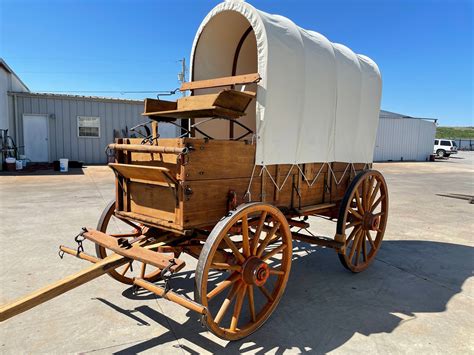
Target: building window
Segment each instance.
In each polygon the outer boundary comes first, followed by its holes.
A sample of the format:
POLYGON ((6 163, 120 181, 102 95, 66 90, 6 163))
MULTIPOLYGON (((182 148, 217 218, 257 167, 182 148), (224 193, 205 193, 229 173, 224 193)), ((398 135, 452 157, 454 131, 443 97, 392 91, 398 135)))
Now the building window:
POLYGON ((78 137, 100 138, 100 117, 95 117, 77 116, 78 137))

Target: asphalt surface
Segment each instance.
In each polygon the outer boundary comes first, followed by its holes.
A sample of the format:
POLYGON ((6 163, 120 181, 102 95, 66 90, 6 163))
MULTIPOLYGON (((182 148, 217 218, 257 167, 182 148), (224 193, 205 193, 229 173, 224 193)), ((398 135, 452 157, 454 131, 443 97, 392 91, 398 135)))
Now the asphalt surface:
MULTIPOLYGON (((128 287, 104 276, 0 324, 0 352, 7 354, 32 353, 220 353, 321 353, 362 354, 371 353, 390 354, 407 353, 428 354, 439 353, 472 354, 474 350, 474 284, 472 276, 474 261, 473 237, 474 205, 454 194, 474 195, 474 154, 462 152, 456 157, 429 163, 382 163, 374 165, 387 179, 390 195, 389 221, 383 245, 375 261, 367 271, 356 275, 347 272, 340 263, 334 251, 298 242, 294 243, 295 258, 286 292, 275 312, 264 326, 248 338, 235 342, 227 342, 219 339, 202 328, 198 317, 180 306, 146 293, 134 295, 128 287)), ((31 175, 0 175, 0 304, 7 302, 84 268, 88 263, 71 257, 58 258, 58 244, 74 245, 73 238, 83 226, 95 226, 104 206, 114 196, 113 175, 107 167, 93 166, 64 175, 48 172, 31 175)), ((194 260, 188 257, 186 269, 172 282, 175 289, 186 289, 192 299, 194 260)), ((333 236, 336 224, 314 218, 311 229, 315 234, 333 236)))

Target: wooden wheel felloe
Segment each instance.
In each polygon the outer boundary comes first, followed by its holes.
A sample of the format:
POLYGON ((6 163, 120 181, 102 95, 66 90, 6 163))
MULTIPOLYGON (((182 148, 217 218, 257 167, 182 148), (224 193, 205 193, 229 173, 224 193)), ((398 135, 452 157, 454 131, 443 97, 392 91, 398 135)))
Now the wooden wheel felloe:
MULTIPOLYGON (((115 216, 115 200, 112 200, 104 210, 100 218, 97 226, 97 230, 118 238, 124 238, 130 240, 146 232, 146 227, 124 219, 115 216)), ((134 261, 133 264, 129 263, 117 269, 111 270, 108 273, 111 277, 123 283, 133 285, 133 277, 139 277, 148 281, 151 282, 157 281, 160 277, 161 270, 144 262, 134 261)), ((113 253, 102 246, 96 244, 96 253, 99 258, 103 259, 113 253)))
POLYGON ((345 267, 353 272, 360 272, 366 269, 374 259, 381 245, 386 227, 388 215, 388 192, 386 183, 384 178, 380 172, 373 170, 368 170, 358 174, 352 182, 347 191, 341 203, 337 225, 337 235, 344 238, 345 245, 342 251, 338 254, 341 261, 345 267))
POLYGON ((211 332, 226 340, 237 340, 254 332, 265 322, 274 310, 283 294, 290 272, 292 252, 292 238, 286 218, 276 207, 262 203, 248 203, 240 206, 215 226, 206 241, 199 258, 196 273, 196 281, 195 300, 207 308, 206 325, 211 332))

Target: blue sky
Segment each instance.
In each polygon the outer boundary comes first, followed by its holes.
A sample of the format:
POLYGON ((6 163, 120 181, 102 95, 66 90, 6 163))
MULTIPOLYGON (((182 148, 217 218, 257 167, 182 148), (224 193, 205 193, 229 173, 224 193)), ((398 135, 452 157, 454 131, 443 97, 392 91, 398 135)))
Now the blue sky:
MULTIPOLYGON (((33 91, 128 91, 169 90, 178 87, 177 74, 180 69, 179 58, 188 58, 195 32, 203 18, 220 1, 198 0, 183 1, 133 0, 0 0, 0 54, 33 91)), ((320 32, 332 41, 345 44, 357 53, 366 54, 377 62, 382 72, 384 82, 382 108, 414 116, 439 118, 442 125, 473 125, 473 2, 469 0, 362 0, 286 1, 254 0, 249 2, 261 10, 286 16, 302 27, 320 32)), ((154 97, 153 93, 145 94, 102 92, 89 95, 135 98, 154 97)))

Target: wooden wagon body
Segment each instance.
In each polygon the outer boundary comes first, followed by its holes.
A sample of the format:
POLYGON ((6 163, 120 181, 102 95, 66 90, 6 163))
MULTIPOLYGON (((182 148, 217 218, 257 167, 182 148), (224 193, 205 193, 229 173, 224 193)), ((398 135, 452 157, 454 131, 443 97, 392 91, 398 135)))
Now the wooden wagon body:
POLYGON ((380 100, 380 74, 375 64, 367 57, 356 55, 345 46, 333 44, 317 33, 303 30, 286 19, 261 12, 244 2, 231 0, 218 5, 206 18, 197 33, 192 53, 191 82, 182 84, 182 92, 190 91, 191 95, 174 101, 147 98, 143 114, 151 120, 143 138, 122 138, 109 145, 110 168, 115 172, 116 197, 104 210, 96 229, 86 228, 76 237, 77 249, 60 246, 61 253, 71 254, 94 264, 90 268, 1 308, 0 321, 9 318, 105 273, 121 282, 145 289, 202 315, 204 324, 216 335, 229 340, 242 338, 258 329, 275 309, 284 292, 290 273, 294 239, 335 249, 343 265, 354 273, 365 270, 374 259, 383 239, 388 217, 388 191, 383 175, 371 169, 380 100), (169 289, 169 279, 184 267, 183 253, 196 258, 194 301, 169 289), (334 237, 316 235, 310 229, 311 216, 322 216, 337 222, 334 237), (182 127, 183 135, 178 138, 160 138, 160 125, 173 123, 182 127), (86 239, 95 244, 97 257, 87 254, 82 246, 86 239))
POLYGON ((191 234, 194 228, 208 229, 213 227, 223 216, 240 204, 255 201, 272 204, 291 216, 318 214, 337 217, 340 203, 352 179, 360 172, 367 168, 367 163, 311 163, 299 165, 284 164, 254 167, 255 145, 248 141, 213 140, 197 138, 170 138, 155 140, 157 147, 176 148, 176 153, 150 153, 127 150, 126 144, 134 146, 142 139, 124 139, 119 142, 124 148, 116 153, 116 162, 108 165, 117 173, 117 214, 125 218, 129 218, 180 234, 191 234), (187 153, 179 153, 180 149, 187 153))

